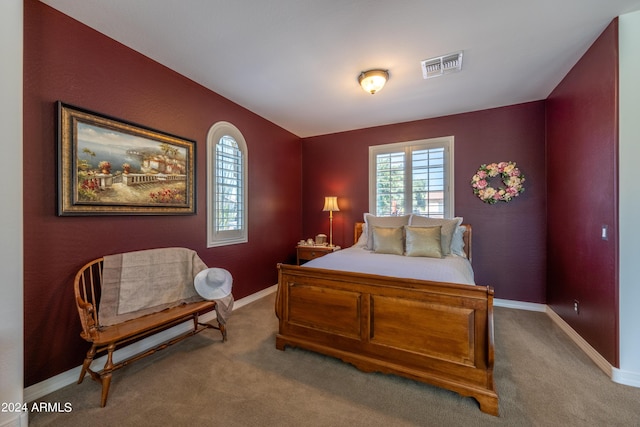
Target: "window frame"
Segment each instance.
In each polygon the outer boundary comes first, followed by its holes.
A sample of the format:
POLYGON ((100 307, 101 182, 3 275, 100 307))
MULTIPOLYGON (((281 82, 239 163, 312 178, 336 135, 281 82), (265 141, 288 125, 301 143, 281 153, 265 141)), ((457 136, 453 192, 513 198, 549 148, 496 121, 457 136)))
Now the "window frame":
MULTIPOLYGON (((444 160, 445 170, 443 178, 444 180, 444 196, 443 218, 453 218, 455 214, 454 209, 454 136, 441 137, 369 146, 369 212, 377 216, 381 216, 377 211, 377 155, 384 154, 403 152, 405 156, 405 159, 409 159, 412 151, 427 149, 444 148, 444 160)), ((409 173, 405 173, 405 191, 404 189, 405 198, 404 215, 412 214, 412 175, 410 166, 409 173)), ((406 164, 405 171, 407 171, 406 164)))
POLYGON ((221 121, 214 124, 210 129, 207 136, 207 248, 216 247, 244 243, 248 242, 248 214, 249 210, 248 201, 248 150, 245 138, 236 126, 226 121, 221 121), (216 231, 215 225, 217 221, 216 214, 216 178, 217 172, 216 151, 216 147, 220 141, 225 135, 234 139, 242 156, 242 187, 243 225, 240 230, 232 230, 216 231))

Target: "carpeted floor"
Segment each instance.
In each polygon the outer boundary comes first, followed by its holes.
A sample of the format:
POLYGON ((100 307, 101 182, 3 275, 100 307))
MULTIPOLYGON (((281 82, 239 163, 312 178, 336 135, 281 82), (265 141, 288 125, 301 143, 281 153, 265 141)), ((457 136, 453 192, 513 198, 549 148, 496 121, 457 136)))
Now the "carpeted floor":
POLYGON ((544 313, 495 308, 496 358, 495 375, 500 401, 500 417, 494 417, 481 412, 475 400, 424 384, 391 375, 364 373, 338 360, 303 350, 287 348, 284 352, 275 349, 277 322, 273 308, 274 294, 234 311, 228 325, 229 341, 222 345, 218 331, 207 331, 114 373, 107 407, 99 408, 100 386, 88 378, 81 384, 68 386, 38 401, 71 406, 70 413, 33 412, 29 414, 30 426, 327 426, 582 426, 640 426, 640 389, 613 383, 544 313))

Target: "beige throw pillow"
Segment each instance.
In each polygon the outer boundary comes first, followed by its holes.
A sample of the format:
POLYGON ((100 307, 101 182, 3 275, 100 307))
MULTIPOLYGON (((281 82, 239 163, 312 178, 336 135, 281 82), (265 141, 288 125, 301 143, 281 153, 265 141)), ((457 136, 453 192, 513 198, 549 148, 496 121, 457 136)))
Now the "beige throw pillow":
POLYGON ((412 215, 409 225, 412 226, 419 226, 426 227, 441 226, 441 248, 443 257, 451 253, 451 247, 452 239, 456 229, 462 222, 462 218, 458 217, 451 219, 432 218, 416 215, 412 215))
POLYGON ((374 250, 373 243, 373 230, 375 226, 382 227, 401 227, 405 225, 409 225, 409 221, 410 215, 400 216, 379 217, 368 213, 364 214, 364 219, 366 224, 367 234, 367 240, 365 248, 370 250, 374 250))
POLYGON ((419 227, 405 226, 406 244, 406 255, 414 257, 425 257, 442 258, 441 241, 441 226, 427 227, 419 227))
POLYGON ((403 233, 403 227, 373 227, 373 249, 375 253, 403 255, 404 250, 403 233))

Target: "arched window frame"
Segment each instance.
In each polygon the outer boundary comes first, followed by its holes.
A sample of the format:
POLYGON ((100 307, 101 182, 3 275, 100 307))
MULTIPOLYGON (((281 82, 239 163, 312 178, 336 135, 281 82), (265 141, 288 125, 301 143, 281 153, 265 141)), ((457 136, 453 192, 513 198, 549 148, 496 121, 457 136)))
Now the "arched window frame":
POLYGON ((248 148, 244 137, 237 127, 227 121, 216 122, 210 129, 207 138, 207 247, 214 247, 248 242, 248 148), (241 153, 242 171, 241 175, 242 203, 242 226, 236 230, 218 230, 219 219, 217 213, 219 212, 216 200, 217 191, 216 178, 217 174, 216 147, 225 135, 234 139, 241 153))

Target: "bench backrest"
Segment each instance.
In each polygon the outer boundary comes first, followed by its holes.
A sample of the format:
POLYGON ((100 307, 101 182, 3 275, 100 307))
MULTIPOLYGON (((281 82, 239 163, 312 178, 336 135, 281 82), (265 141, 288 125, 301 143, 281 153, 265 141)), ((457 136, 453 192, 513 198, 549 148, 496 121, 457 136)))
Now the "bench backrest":
POLYGON ((101 293, 103 260, 105 259, 101 257, 86 264, 79 270, 75 277, 74 284, 74 289, 76 304, 81 322, 82 328, 81 336, 86 339, 92 338, 97 332, 99 327, 98 310, 101 293))

